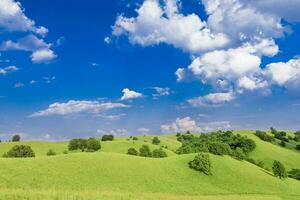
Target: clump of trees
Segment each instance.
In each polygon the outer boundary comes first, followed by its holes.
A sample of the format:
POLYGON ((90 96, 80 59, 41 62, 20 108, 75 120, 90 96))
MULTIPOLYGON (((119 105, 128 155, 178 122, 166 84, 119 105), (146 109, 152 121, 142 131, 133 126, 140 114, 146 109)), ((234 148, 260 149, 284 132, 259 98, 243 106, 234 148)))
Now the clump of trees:
POLYGON ((128 149, 127 154, 130 155, 136 156, 147 157, 160 158, 167 157, 167 153, 163 150, 163 148, 156 149, 152 151, 151 150, 149 146, 150 145, 142 145, 138 151, 134 148, 132 147, 128 149))
POLYGON ((158 137, 154 137, 152 140, 152 144, 157 145, 161 142, 160 141, 158 137))
POLYGON ((28 145, 16 145, 12 147, 8 152, 3 155, 3 157, 13 157, 17 158, 30 157, 35 157, 35 154, 31 147, 28 145))
POLYGON ((103 135, 101 139, 103 141, 113 141, 114 140, 114 136, 110 134, 108 135, 103 135))
POLYGON ((94 138, 85 139, 83 138, 76 138, 78 139, 74 139, 70 140, 68 147, 69 150, 72 151, 77 150, 81 150, 82 152, 86 151, 90 152, 94 152, 99 150, 101 149, 101 145, 100 141, 94 138))
POLYGON ((280 178, 281 179, 287 178, 287 173, 283 164, 279 161, 274 160, 276 161, 273 162, 273 166, 272 168, 274 175, 275 176, 280 178))
POLYGON ((261 139, 261 140, 269 142, 274 142, 275 141, 274 137, 271 136, 266 133, 267 132, 257 130, 255 133, 255 135, 261 139))
POLYGON ((210 154, 200 153, 197 155, 196 155, 194 159, 189 162, 189 167, 195 170, 200 171, 207 175, 212 175, 212 166, 211 161, 209 155, 210 154))
POLYGON ((49 150, 46 154, 48 156, 55 156, 56 154, 56 152, 54 150, 50 149, 49 150))
POLYGON ((240 134, 235 135, 232 131, 218 131, 212 133, 206 134, 202 134, 198 137, 190 134, 188 135, 185 134, 177 136, 177 140, 182 142, 182 146, 177 150, 178 155, 179 154, 197 153, 202 152, 209 152, 216 155, 229 155, 235 158, 239 159, 243 158, 257 147, 254 141, 244 136, 238 135, 240 134))
POLYGON ((11 140, 13 141, 11 142, 19 142, 21 139, 20 135, 16 134, 17 135, 13 135, 11 140))

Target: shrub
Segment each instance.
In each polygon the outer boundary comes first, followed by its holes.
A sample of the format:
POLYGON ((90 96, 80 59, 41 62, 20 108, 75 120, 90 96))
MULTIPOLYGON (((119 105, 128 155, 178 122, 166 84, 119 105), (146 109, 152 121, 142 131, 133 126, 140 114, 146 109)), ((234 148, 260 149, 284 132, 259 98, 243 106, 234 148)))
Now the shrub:
POLYGON ((45 154, 48 156, 53 156, 57 154, 51 149, 48 149, 50 150, 45 154))
POLYGON ((159 149, 155 149, 153 152, 153 157, 156 158, 160 158, 167 157, 167 153, 161 148, 159 149))
POLYGON ((101 140, 104 141, 113 141, 114 137, 114 136, 110 134, 111 135, 103 135, 101 140))
POLYGON ((137 156, 138 155, 138 151, 134 148, 129 148, 127 153, 128 155, 132 155, 137 156))
POLYGON ((20 135, 13 135, 12 138, 12 142, 19 142, 21 138, 20 135))
POLYGON ((282 141, 278 144, 281 145, 279 146, 286 147, 286 145, 285 141, 281 140, 282 141))
POLYGON ((260 138, 260 139, 264 141, 271 142, 275 141, 273 137, 266 134, 268 133, 261 131, 257 130, 255 133, 256 136, 260 138))
POLYGON ((152 144, 158 145, 160 142, 159 138, 158 137, 154 137, 152 140, 152 144))
POLYGON ((80 149, 82 152, 87 148, 87 140, 82 138, 78 138, 80 139, 74 139, 70 140, 69 144, 68 149, 71 151, 80 149))
POLYGON ((211 175, 212 173, 212 167, 209 155, 208 154, 200 153, 199 154, 195 156, 195 158, 191 161, 189 163, 189 167, 198 171, 200 171, 207 175, 211 175))
POLYGON ((177 132, 176 135, 176 137, 178 137, 182 134, 178 132, 177 132))
POLYGON ((218 143, 217 142, 209 144, 209 148, 208 148, 210 153, 217 155, 230 155, 231 151, 230 146, 228 144, 224 143, 218 143))
POLYGON ((243 160, 247 157, 246 156, 244 152, 241 148, 237 148, 237 149, 232 151, 231 156, 236 159, 239 160, 243 160))
POLYGON ((31 147, 27 145, 16 145, 12 147, 5 155, 5 157, 35 157, 35 154, 31 147))
POLYGON ((133 140, 138 140, 138 137, 135 137, 134 135, 133 140))
POLYGON ((279 161, 277 161, 275 160, 273 164, 272 171, 273 169, 274 176, 281 178, 279 179, 285 178, 287 177, 287 173, 283 164, 279 161))
POLYGON ((296 146, 296 150, 300 151, 300 145, 298 143, 296 146))
POLYGON ((93 138, 89 138, 87 141, 87 151, 89 152, 93 152, 97 151, 101 149, 101 145, 100 141, 96 140, 98 139, 93 138))
POLYGON ((150 149, 148 145, 142 145, 142 146, 139 150, 139 155, 143 157, 152 157, 152 154, 150 149))

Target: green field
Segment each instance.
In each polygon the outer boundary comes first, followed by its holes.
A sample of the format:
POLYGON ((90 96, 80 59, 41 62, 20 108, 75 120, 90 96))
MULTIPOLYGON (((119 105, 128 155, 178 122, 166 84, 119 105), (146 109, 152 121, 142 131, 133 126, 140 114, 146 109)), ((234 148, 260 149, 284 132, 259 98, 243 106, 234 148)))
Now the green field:
MULTIPOLYGON (((227 156, 219 156, 211 155, 213 167, 213 176, 207 176, 188 167, 188 162, 193 158, 195 154, 179 155, 172 152, 181 146, 174 135, 159 136, 162 146, 166 146, 169 157, 159 159, 138 157, 126 155, 127 150, 130 146, 138 148, 143 144, 149 144, 152 150, 159 147, 150 143, 152 136, 140 136, 138 141, 133 141, 126 138, 118 138, 114 141, 101 143, 102 149, 98 152, 92 153, 78 152, 63 154, 63 150, 67 150, 68 142, 19 142, 31 145, 36 154, 36 158, 0 158, 0 199, 101 199, 116 200, 145 199, 180 200, 184 199, 191 200, 217 200, 222 199, 227 200, 274 200, 278 199, 295 200, 300 199, 300 181, 289 179, 281 180, 275 177, 269 172, 246 161, 239 161, 227 156), (58 155, 49 157, 45 154, 51 147, 58 155)), ((279 160, 285 165, 287 169, 300 168, 300 153, 262 141, 249 131, 235 131, 256 141, 257 147, 249 156, 255 159, 264 161, 270 169, 274 159, 279 160)), ((17 143, 0 143, 0 154, 4 153, 17 143)))

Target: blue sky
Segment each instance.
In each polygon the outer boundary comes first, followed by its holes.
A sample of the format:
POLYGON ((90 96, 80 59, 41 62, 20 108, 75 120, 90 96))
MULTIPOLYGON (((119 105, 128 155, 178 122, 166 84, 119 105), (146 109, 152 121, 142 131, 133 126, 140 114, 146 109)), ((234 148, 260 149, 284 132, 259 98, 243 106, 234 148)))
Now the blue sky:
POLYGON ((299 50, 300 16, 297 9, 300 5, 298 0, 280 1, 277 6, 270 0, 263 1, 229 0, 224 1, 216 0, 157 0, 122 1, 118 0, 100 1, 91 0, 70 2, 55 0, 44 0, 36 2, 29 0, 3 0, 0 7, 0 139, 8 139, 12 134, 19 133, 26 139, 62 140, 77 137, 99 136, 104 133, 120 135, 154 134, 190 131, 208 131, 218 129, 263 129, 273 126, 284 129, 300 129, 299 117, 300 105, 300 67, 299 50))

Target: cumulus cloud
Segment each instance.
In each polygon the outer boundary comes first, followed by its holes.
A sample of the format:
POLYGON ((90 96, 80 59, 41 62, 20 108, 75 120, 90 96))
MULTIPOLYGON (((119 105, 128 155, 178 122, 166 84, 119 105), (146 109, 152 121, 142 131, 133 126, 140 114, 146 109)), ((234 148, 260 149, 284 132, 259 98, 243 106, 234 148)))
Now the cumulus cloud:
POLYGON ((141 93, 136 92, 127 88, 126 88, 122 90, 123 94, 123 97, 122 95, 121 100, 128 100, 132 99, 141 98, 143 97, 143 94, 141 93))
POLYGON ((115 136, 123 136, 128 135, 128 130, 123 128, 119 128, 121 129, 115 129, 107 131, 106 131, 99 129, 97 130, 97 134, 101 135, 110 134, 114 135, 115 136))
POLYGON ((161 88, 163 87, 151 87, 151 89, 155 90, 156 93, 155 93, 151 95, 155 98, 162 96, 169 96, 171 93, 171 89, 167 87, 161 88))
POLYGON ((195 132, 201 132, 202 130, 199 126, 198 128, 196 121, 194 120, 190 117, 187 117, 183 118, 177 118, 175 121, 175 122, 168 124, 164 124, 160 126, 161 131, 164 133, 169 133, 184 132, 188 131, 195 132))
POLYGON ((129 107, 128 105, 120 103, 107 102, 91 101, 83 101, 71 100, 65 103, 61 103, 57 102, 50 105, 47 109, 43 110, 34 113, 29 117, 41 117, 55 115, 59 115, 66 116, 64 115, 82 114, 86 114, 84 113, 90 114, 94 114, 96 115, 100 113, 104 113, 106 111, 111 110, 117 108, 125 108, 129 107))
POLYGON ((5 75, 9 73, 14 72, 19 70, 20 69, 15 66, 7 66, 9 67, 1 68, 0 69, 0 75, 3 74, 1 75, 5 75))
POLYGON ((31 56, 31 59, 33 63, 46 63, 56 58, 58 56, 50 49, 40 49, 38 50, 33 52, 31 56))
POLYGON ((189 98, 188 103, 195 107, 204 106, 213 106, 220 105, 223 103, 229 102, 235 99, 235 95, 231 92, 227 92, 229 93, 211 93, 207 95, 198 97, 196 98, 190 99, 189 98))
POLYGON ((164 5, 160 5, 159 0, 146 0, 137 11, 137 17, 133 17, 129 18, 122 15, 118 16, 114 26, 113 27, 113 35, 118 36, 123 35, 127 35, 132 43, 147 46, 155 45, 161 43, 166 43, 172 45, 177 48, 183 49, 185 51, 193 53, 198 53, 223 47, 227 45, 229 41, 226 35, 221 33, 213 32, 208 28, 205 22, 201 20, 199 16, 195 14, 184 15, 179 12, 178 1, 174 0, 165 0, 164 5))
POLYGON ((142 127, 143 128, 138 128, 137 131, 141 134, 146 135, 144 134, 149 134, 150 130, 150 129, 142 127))

